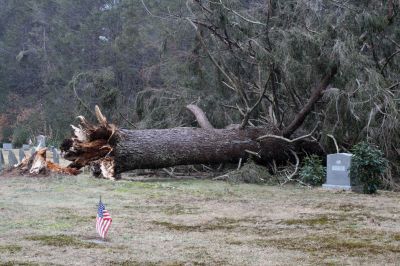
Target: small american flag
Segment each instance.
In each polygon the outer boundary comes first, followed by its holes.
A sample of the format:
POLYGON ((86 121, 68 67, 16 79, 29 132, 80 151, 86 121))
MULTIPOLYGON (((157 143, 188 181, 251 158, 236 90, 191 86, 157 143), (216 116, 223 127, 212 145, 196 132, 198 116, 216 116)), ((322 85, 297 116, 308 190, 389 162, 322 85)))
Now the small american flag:
POLYGON ((100 236, 104 239, 112 222, 112 219, 109 213, 105 208, 105 206, 100 199, 98 207, 98 209, 96 221, 96 230, 100 236))

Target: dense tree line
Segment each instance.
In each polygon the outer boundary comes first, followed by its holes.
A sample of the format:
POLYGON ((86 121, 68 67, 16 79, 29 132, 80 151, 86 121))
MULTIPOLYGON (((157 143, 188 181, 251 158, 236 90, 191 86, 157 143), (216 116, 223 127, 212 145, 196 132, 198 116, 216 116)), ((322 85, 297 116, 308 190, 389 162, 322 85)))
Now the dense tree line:
POLYGON ((287 128, 306 104, 313 89, 333 67, 339 69, 329 87, 307 117, 302 128, 303 132, 308 132, 318 125, 315 137, 329 150, 335 150, 329 135, 333 135, 344 152, 363 139, 378 145, 390 160, 393 173, 399 172, 400 144, 399 100, 400 96, 400 2, 393 0, 368 1, 312 0, 248 0, 218 1, 194 0, 190 1, 132 0, 87 0, 77 1, 55 0, 0 0, 0 108, 1 138, 19 143, 38 133, 46 134, 57 144, 69 131, 69 124, 78 113, 91 117, 94 104, 99 104, 111 120, 124 127, 159 128, 196 124, 184 108, 187 103, 195 103, 203 108, 214 127, 222 127, 232 124, 271 126, 281 129, 287 128))

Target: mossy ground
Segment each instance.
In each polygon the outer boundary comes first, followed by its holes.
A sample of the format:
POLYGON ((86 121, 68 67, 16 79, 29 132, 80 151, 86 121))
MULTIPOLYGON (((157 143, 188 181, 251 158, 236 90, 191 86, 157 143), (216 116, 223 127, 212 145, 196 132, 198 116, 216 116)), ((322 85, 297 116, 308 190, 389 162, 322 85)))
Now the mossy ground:
POLYGON ((61 247, 87 248, 91 248, 102 247, 94 243, 88 243, 84 242, 78 238, 73 236, 63 235, 35 235, 33 236, 29 236, 24 239, 28 240, 37 241, 39 242, 39 244, 50 246, 61 247))
POLYGON ((227 182, 201 181, 158 182, 150 183, 124 181, 116 182, 94 179, 83 175, 76 177, 17 178, 1 179, 0 194, 0 209, 2 217, 0 221, 0 265, 291 265, 295 263, 302 265, 318 264, 339 265, 347 264, 380 265, 396 264, 400 259, 400 197, 396 193, 380 192, 376 197, 348 192, 335 192, 289 186, 285 187, 243 184, 238 185, 227 182), (103 242, 95 235, 95 224, 96 206, 100 195, 114 219, 107 239, 103 242))

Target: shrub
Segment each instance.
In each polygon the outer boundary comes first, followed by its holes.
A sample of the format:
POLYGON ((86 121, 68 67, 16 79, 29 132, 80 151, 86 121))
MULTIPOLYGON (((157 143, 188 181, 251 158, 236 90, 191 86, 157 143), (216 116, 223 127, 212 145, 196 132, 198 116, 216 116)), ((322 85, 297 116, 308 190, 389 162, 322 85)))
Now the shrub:
POLYGON ((313 186, 317 186, 321 185, 325 182, 326 172, 326 168, 322 165, 322 161, 319 157, 315 155, 311 155, 311 156, 305 158, 303 165, 300 170, 299 174, 301 178, 302 181, 313 186))
POLYGON ((241 168, 233 171, 227 174, 227 181, 233 183, 240 183, 261 184, 275 184, 272 175, 270 175, 266 167, 257 164, 253 161, 249 159, 241 168))
POLYGON ((23 127, 19 126, 20 127, 16 127, 13 133, 12 140, 13 143, 15 147, 22 147, 22 145, 26 143, 26 142, 29 138, 30 135, 29 130, 23 127))
POLYGON ((354 182, 361 185, 365 194, 371 194, 376 193, 378 188, 381 183, 381 178, 386 169, 387 165, 387 161, 384 157, 383 153, 378 148, 371 145, 365 142, 360 142, 352 148, 353 155, 350 170, 350 175, 353 181, 354 182))
POLYGON ((1 142, 9 142, 12 138, 13 132, 13 128, 7 126, 3 128, 1 133, 2 137, 1 142))

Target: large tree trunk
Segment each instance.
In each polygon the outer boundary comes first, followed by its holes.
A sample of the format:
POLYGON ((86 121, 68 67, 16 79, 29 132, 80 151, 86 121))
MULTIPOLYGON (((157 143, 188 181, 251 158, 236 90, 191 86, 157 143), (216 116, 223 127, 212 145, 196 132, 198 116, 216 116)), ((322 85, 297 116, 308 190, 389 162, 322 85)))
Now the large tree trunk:
POLYGON ((90 165, 105 177, 111 179, 118 178, 120 173, 136 169, 153 169, 179 165, 220 163, 227 162, 233 162, 252 156, 257 162, 265 164, 275 161, 279 163, 293 158, 293 152, 300 154, 313 149, 313 153, 322 151, 316 143, 302 140, 291 142, 282 138, 265 138, 258 140, 263 135, 275 133, 273 129, 265 128, 227 129, 180 128, 164 129, 132 130, 118 129, 107 121, 97 107, 96 112, 101 125, 95 126, 90 124, 81 117, 81 127, 75 127, 75 137, 69 140, 65 140, 61 148, 64 158, 73 162, 70 166, 78 169, 86 165, 90 165))
POLYGON ((247 158, 249 155, 248 151, 261 154, 259 160, 266 162, 268 158, 272 159, 285 156, 278 156, 282 152, 282 148, 288 146, 284 141, 270 140, 258 143, 257 138, 270 132, 263 128, 251 128, 243 130, 233 129, 214 129, 190 128, 174 128, 172 129, 138 130, 120 130, 118 138, 114 147, 114 152, 115 170, 117 174, 128 170, 142 168, 160 168, 178 165, 199 164, 217 163, 237 161, 241 158, 247 158))

